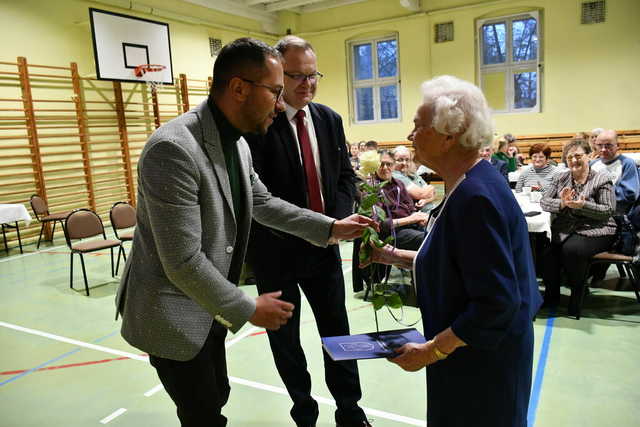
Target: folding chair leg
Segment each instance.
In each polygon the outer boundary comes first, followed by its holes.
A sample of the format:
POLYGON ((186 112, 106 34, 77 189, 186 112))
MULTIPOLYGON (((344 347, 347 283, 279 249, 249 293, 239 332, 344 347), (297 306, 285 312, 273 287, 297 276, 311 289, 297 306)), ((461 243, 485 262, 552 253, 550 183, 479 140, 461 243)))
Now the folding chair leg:
POLYGON ((632 282, 637 300, 640 304, 640 275, 635 265, 632 264, 628 267, 631 274, 632 282))
POLYGON ((82 268, 85 286, 86 294, 86 296, 89 296, 89 291, 87 278, 85 266, 82 253, 79 253, 81 261, 82 268))
POLYGON ((45 222, 42 222, 42 224, 41 228, 37 245, 37 248, 38 250, 41 242, 41 239, 45 225, 45 222))
POLYGON ((51 238, 51 242, 53 242, 54 238, 55 229, 57 221, 53 221, 53 225, 51 238))
POLYGON ((72 250, 70 253, 70 288, 73 289, 73 266, 74 262, 73 257, 74 254, 72 250))
POLYGON ((114 266, 113 251, 113 247, 110 248, 111 267, 111 272, 112 278, 115 277, 114 270, 114 266))
POLYGON ((119 271, 119 265, 121 253, 125 263, 126 261, 126 256, 125 251, 122 245, 119 247, 117 259, 116 266, 115 274, 117 275, 119 271))
POLYGON ((627 276, 627 275, 622 265, 620 264, 616 264, 619 274, 621 278, 626 278, 627 276))

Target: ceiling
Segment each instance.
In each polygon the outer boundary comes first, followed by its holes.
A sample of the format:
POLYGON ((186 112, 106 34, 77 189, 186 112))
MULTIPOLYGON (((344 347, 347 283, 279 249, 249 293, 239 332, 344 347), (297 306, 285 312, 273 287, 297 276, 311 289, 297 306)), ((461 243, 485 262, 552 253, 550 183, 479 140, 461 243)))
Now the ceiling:
MULTIPOLYGON (((285 11, 301 14, 314 12, 328 9, 368 1, 366 0, 184 0, 194 4, 230 14, 255 19, 261 22, 267 26, 276 22, 278 18, 278 12, 285 11)), ((396 0, 405 8, 415 11, 419 9, 420 0, 396 0)))

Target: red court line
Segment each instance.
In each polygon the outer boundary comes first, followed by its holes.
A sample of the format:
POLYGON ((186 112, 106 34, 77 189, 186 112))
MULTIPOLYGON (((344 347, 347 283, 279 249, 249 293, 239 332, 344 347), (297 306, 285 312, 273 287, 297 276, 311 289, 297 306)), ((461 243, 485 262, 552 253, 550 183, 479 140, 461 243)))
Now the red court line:
MULTIPOLYGON (((55 366, 45 367, 35 370, 40 371, 52 370, 83 366, 99 364, 115 361, 122 360, 131 359, 127 357, 119 357, 117 358, 113 358, 94 361, 75 363, 55 366)), ((28 371, 28 369, 21 370, 9 371, 0 372, 0 375, 13 375, 22 373, 28 371)))

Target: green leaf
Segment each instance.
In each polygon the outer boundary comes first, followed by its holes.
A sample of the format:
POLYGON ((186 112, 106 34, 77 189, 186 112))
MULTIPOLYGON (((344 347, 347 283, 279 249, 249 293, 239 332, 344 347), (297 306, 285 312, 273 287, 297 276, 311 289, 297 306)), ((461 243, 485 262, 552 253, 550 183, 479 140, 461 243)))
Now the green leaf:
POLYGON ((403 303, 399 294, 398 293, 394 293, 394 294, 386 298, 387 304, 388 305, 392 308, 397 309, 401 308, 403 305, 403 303))
POLYGON ((372 194, 367 194, 361 201, 360 206, 361 208, 366 210, 372 208, 378 201, 378 197, 376 193, 370 193, 372 194))
POLYGON ((365 262, 370 258, 371 254, 371 250, 372 248, 367 244, 365 247, 363 243, 363 245, 360 249, 359 254, 359 259, 360 263, 364 263, 365 262))
POLYGON ((393 243, 394 237, 391 235, 389 236, 384 240, 384 244, 390 244, 392 241, 393 243))
POLYGON ((373 205, 373 210, 375 210, 377 216, 380 221, 385 221, 386 219, 386 215, 384 209, 377 205, 373 205))
POLYGON ((376 311, 383 307, 385 304, 385 297, 381 295, 374 297, 372 301, 373 306, 376 311))

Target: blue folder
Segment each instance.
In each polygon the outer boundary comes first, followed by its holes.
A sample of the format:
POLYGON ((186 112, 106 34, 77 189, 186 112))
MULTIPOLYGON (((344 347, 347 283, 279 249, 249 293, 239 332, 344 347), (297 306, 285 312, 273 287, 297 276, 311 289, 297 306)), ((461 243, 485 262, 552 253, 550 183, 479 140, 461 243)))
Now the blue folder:
POLYGON ((323 347, 329 356, 335 361, 367 359, 392 357, 396 354, 394 350, 409 342, 418 343, 425 343, 426 340, 423 335, 414 328, 387 331, 375 332, 364 334, 343 336, 325 337, 321 339, 323 347))

